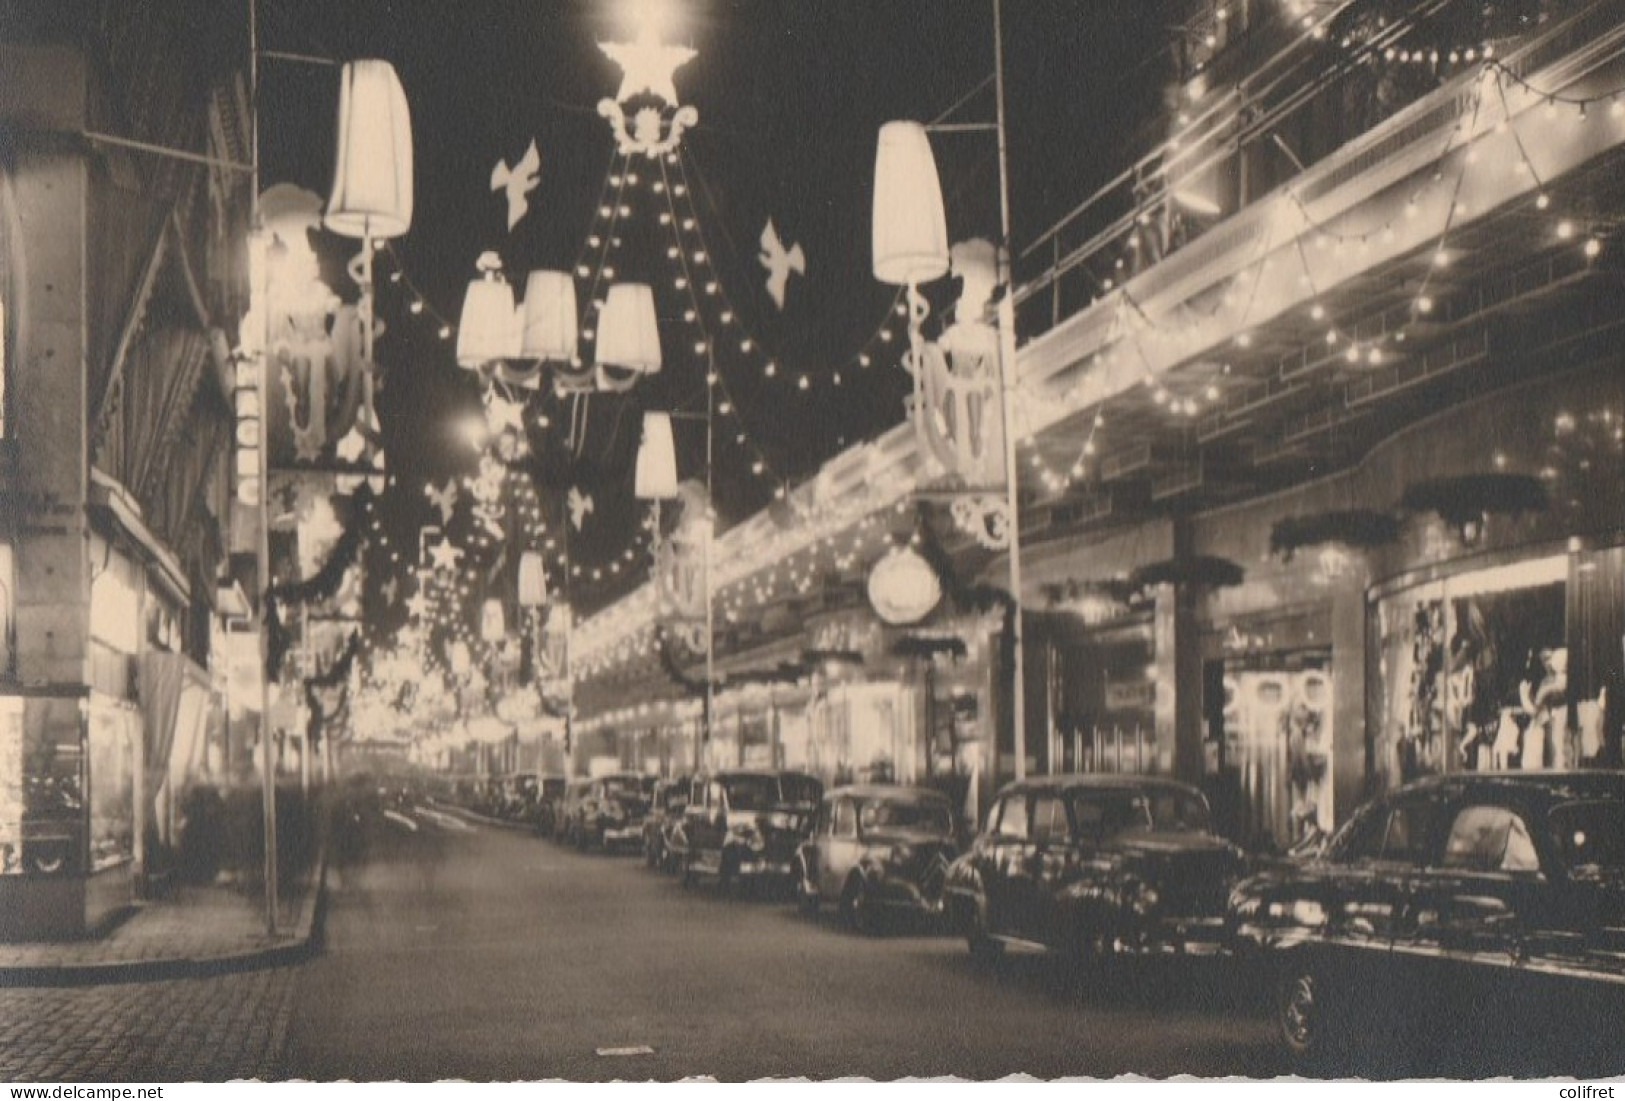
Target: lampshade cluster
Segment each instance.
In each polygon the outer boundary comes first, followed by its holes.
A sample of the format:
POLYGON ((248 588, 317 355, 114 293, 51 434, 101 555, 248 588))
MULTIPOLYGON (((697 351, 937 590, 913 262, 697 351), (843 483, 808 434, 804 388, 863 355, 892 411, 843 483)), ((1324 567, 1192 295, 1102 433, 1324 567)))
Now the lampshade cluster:
MULTIPOLYGON (((460 366, 476 370, 491 364, 518 360, 529 361, 529 366, 515 365, 505 373, 508 381, 537 388, 542 363, 578 363, 578 315, 575 282, 570 273, 540 269, 528 273, 523 300, 517 304, 499 269, 487 267, 468 287, 458 328, 457 359, 460 366)), ((657 373, 663 364, 652 288, 642 283, 623 283, 610 286, 598 321, 596 361, 600 367, 614 367, 638 376, 657 373)))

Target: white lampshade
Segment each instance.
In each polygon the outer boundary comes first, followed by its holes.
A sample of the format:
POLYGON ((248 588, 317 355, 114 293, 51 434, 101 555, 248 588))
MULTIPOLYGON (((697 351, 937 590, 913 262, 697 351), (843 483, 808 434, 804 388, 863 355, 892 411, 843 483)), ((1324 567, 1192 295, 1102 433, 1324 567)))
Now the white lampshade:
POLYGON ((872 234, 874 275, 882 282, 898 285, 919 284, 942 277, 949 270, 949 252, 943 200, 936 165, 925 128, 916 122, 892 121, 881 127, 877 146, 872 234))
POLYGON ((481 624, 481 639, 487 642, 499 642, 505 637, 506 627, 504 610, 501 600, 493 598, 485 601, 482 607, 481 624))
POLYGON ((647 374, 657 373, 661 368, 662 360, 656 311, 651 286, 639 283, 620 283, 610 287, 598 322, 597 359, 599 363, 647 374))
POLYGON ((518 574, 518 601, 521 607, 530 608, 538 607, 546 603, 547 593, 544 559, 541 553, 536 551, 525 551, 520 558, 518 574))
POLYGON ((488 276, 471 281, 465 297, 458 329, 456 358, 460 366, 472 369, 493 361, 517 356, 519 352, 517 313, 511 290, 505 281, 488 276))
POLYGON ((669 499, 677 496, 677 473, 673 432, 670 415, 663 412, 645 412, 643 423, 643 434, 636 460, 635 479, 635 497, 642 499, 669 499))
POLYGON ((523 324, 520 353, 523 358, 562 361, 568 361, 576 354, 577 338, 577 304, 574 278, 566 272, 535 269, 528 274, 523 304, 523 324))
POLYGON ((342 68, 334 177, 325 217, 326 228, 344 236, 389 238, 403 235, 410 227, 413 210, 413 155, 410 116, 404 91, 392 66, 384 60, 367 59, 346 63, 342 68))

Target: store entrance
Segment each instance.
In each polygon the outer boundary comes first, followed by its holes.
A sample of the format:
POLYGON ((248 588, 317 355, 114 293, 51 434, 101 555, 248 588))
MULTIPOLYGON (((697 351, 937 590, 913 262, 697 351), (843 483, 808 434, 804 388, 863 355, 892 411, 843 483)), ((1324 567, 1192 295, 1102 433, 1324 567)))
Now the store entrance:
POLYGON ((1331 765, 1333 698, 1330 648, 1254 653, 1209 661, 1204 666, 1204 708, 1208 747, 1209 793, 1220 830, 1251 849, 1286 851, 1324 837, 1333 824, 1331 765))

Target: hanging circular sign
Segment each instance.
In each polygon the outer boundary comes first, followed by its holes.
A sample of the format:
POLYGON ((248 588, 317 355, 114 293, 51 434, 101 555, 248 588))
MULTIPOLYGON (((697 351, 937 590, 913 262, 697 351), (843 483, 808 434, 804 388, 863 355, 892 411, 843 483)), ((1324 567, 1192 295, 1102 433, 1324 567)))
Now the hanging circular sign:
POLYGON ((900 626, 918 623, 935 608, 942 595, 941 584, 929 562, 910 547, 896 547, 877 562, 869 575, 867 591, 870 602, 881 619, 891 625, 900 626))

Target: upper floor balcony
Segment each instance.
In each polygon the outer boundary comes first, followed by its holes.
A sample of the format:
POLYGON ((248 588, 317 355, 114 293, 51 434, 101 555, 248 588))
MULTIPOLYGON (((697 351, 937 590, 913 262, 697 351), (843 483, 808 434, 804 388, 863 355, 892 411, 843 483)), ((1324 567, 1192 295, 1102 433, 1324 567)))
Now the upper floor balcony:
MULTIPOLYGON (((1298 35, 1266 22, 1200 62, 1169 115, 1174 137, 1017 255, 1019 468, 1024 542, 1243 498, 1347 467, 1383 437, 1464 395, 1552 369, 1606 340, 1620 322, 1600 275, 1616 264, 1609 238, 1625 208, 1619 171, 1625 139, 1625 13, 1616 2, 1530 3, 1515 32, 1410 59, 1419 22, 1371 17, 1380 4, 1299 2, 1298 35), (1366 105, 1361 97, 1404 68, 1428 75, 1366 105)), ((783 502, 718 536, 711 552, 711 591, 773 593, 751 579, 790 558, 802 562, 800 587, 841 571, 841 558, 886 509, 904 504, 934 473, 908 422, 835 458, 783 502)), ((584 674, 644 648, 660 609, 648 585, 578 627, 574 653, 584 674)), ((1420 17, 1449 6, 1422 2, 1391 6, 1420 17)))

